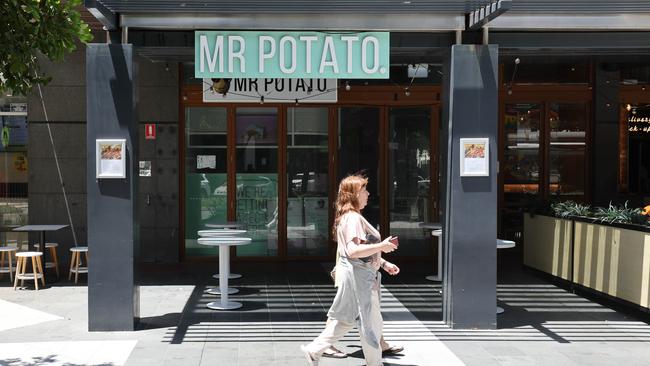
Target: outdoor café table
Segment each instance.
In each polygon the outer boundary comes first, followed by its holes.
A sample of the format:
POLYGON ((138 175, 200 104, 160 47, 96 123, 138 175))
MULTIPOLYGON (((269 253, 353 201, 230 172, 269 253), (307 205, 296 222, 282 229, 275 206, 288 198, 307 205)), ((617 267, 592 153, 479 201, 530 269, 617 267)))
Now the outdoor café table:
MULTIPOLYGON (((516 245, 514 241, 500 239, 496 239, 497 249, 505 249, 512 248, 516 245)), ((505 310, 497 305, 497 309, 496 313, 499 314, 503 313, 505 310)))
MULTIPOLYGON (((230 230, 241 229, 243 226, 243 224, 236 222, 232 221, 228 221, 228 222, 221 223, 205 224, 205 227, 213 229, 232 229, 230 230)), ((229 273, 228 275, 229 279, 237 279, 242 277, 242 275, 241 274, 233 273, 229 273)), ((219 277, 219 273, 213 274, 213 278, 218 279, 219 277)))
MULTIPOLYGON (((226 237, 236 236, 240 236, 246 233, 246 230, 226 229, 215 229, 211 230, 204 230, 198 231, 199 237, 221 237, 228 236, 226 237)), ((210 288, 205 292, 213 295, 220 295, 220 288, 216 287, 210 288)), ((240 291, 236 288, 228 288, 228 294, 230 295, 238 293, 240 291)), ((231 272, 228 277, 230 279, 236 278, 240 278, 242 275, 237 274, 238 277, 233 277, 231 272)), ((219 273, 213 275, 213 278, 219 279, 219 273)))
POLYGON ((442 240, 440 239, 442 232, 442 225, 439 223, 420 223, 419 225, 421 228, 430 229, 432 230, 431 235, 438 237, 437 246, 438 265, 437 270, 437 275, 431 275, 424 277, 428 280, 433 281, 442 281, 442 240))
POLYGON ((221 298, 219 302, 211 302, 207 304, 207 307, 214 310, 231 310, 241 308, 242 306, 241 302, 228 301, 228 276, 225 274, 229 273, 229 251, 231 246, 245 245, 251 243, 252 239, 243 237, 202 237, 198 239, 198 244, 209 246, 219 246, 219 270, 220 276, 219 280, 220 294, 221 298))
POLYGON ((33 250, 36 251, 42 251, 43 255, 42 263, 47 263, 45 245, 45 231, 57 231, 64 228, 68 227, 70 225, 25 225, 13 229, 13 231, 26 232, 40 232, 39 242, 40 246, 37 250, 35 244, 33 250))

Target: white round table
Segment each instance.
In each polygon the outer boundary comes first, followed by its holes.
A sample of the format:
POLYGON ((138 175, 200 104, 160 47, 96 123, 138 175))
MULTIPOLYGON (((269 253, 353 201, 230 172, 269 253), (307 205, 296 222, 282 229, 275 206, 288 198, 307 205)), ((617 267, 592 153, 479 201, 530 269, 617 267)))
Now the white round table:
MULTIPOLYGON (((223 227, 225 228, 218 229, 202 230, 198 231, 199 237, 230 237, 243 235, 247 232, 246 230, 232 229, 228 227, 223 227)), ((212 295, 220 295, 222 290, 218 287, 214 287, 206 290, 205 293, 212 295)), ((239 274, 228 273, 228 278, 231 279, 241 278, 242 276, 239 274)), ((228 294, 230 295, 238 293, 240 289, 234 288, 228 288, 228 294)), ((227 224, 207 224, 216 226, 218 225, 223 226, 227 226, 227 224)), ((217 274, 213 275, 213 278, 220 279, 218 272, 217 274)))
POLYGON ((424 278, 431 281, 442 281, 442 242, 441 238, 442 232, 442 225, 439 223, 420 223, 419 227, 427 229, 431 229, 431 235, 438 237, 437 244, 437 248, 438 266, 436 275, 429 275, 424 278))
POLYGON ((211 302, 207 304, 207 307, 214 310, 231 310, 243 307, 241 303, 228 300, 228 283, 229 263, 229 256, 230 246, 234 246, 250 244, 252 240, 251 238, 239 237, 203 237, 198 239, 198 244, 209 246, 219 246, 219 286, 221 299, 220 302, 211 302))
MULTIPOLYGON (((236 222, 230 222, 211 224, 205 224, 205 227, 212 229, 219 229, 219 231, 231 230, 232 231, 241 231, 239 229, 243 228, 243 224, 236 222)), ((233 273, 229 273, 228 276, 229 279, 237 279, 242 277, 242 274, 233 273)), ((213 275, 214 279, 219 279, 219 273, 213 275)), ((204 230, 207 231, 215 231, 213 230, 204 230)), ((243 230, 245 234, 245 232, 247 231, 243 230)))
MULTIPOLYGON (((509 240, 497 239, 496 242, 497 245, 497 249, 505 249, 512 248, 516 246, 516 242, 509 240)), ((505 310, 501 307, 497 306, 497 308, 496 313, 499 314, 504 313, 505 310)))

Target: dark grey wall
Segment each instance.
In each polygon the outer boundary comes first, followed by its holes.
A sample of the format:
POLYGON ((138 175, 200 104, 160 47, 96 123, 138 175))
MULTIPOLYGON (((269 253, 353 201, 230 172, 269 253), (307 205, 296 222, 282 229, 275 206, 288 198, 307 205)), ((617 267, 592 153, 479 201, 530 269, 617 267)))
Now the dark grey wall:
POLYGON ((443 117, 442 121, 444 134, 442 150, 444 151, 443 182, 443 242, 444 249, 443 320, 453 328, 468 329, 496 329, 496 259, 497 215, 498 95, 498 46, 453 45, 444 63, 443 117), (486 137, 490 139, 490 175, 486 177, 460 177, 460 138, 471 138, 486 137))
MULTIPOLYGON (((178 262, 178 224, 179 220, 178 169, 178 64, 153 63, 141 57, 136 57, 138 68, 138 120, 140 124, 140 160, 151 160, 154 170, 151 177, 140 179, 140 191, 138 198, 141 232, 141 243, 138 255, 140 261, 153 262, 178 262), (158 135, 156 140, 144 140, 144 123, 157 123, 158 135), (150 198, 147 206, 147 193, 150 198)), ((43 71, 52 77, 52 81, 42 89, 55 145, 60 162, 78 242, 81 246, 87 243, 86 204, 86 107, 85 92, 86 67, 85 47, 80 45, 78 51, 66 56, 65 61, 57 63, 41 60, 43 71)), ((29 140, 28 144, 29 176, 29 223, 69 224, 55 165, 53 153, 39 96, 36 89, 28 97, 29 140)), ((69 248, 74 245, 71 229, 65 229, 58 232, 46 234, 46 240, 59 242, 58 254, 65 274, 69 261, 69 248)), ((30 243, 39 239, 35 235, 30 237, 30 243)))
POLYGON ((91 152, 87 160, 87 196, 88 248, 90 259, 88 271, 88 330, 93 331, 134 331, 139 312, 139 288, 135 283, 135 254, 139 245, 138 236, 137 193, 138 174, 137 163, 139 145, 136 103, 136 72, 132 46, 117 44, 89 44, 86 50, 87 90, 86 96, 87 110, 87 151, 91 152), (96 140, 105 138, 125 139, 125 178, 115 179, 96 179, 95 147, 96 140))
POLYGON ((617 65, 608 63, 597 63, 595 69, 593 112, 593 142, 591 146, 592 164, 591 163, 592 203, 597 206, 607 206, 611 200, 616 201, 618 194, 618 148, 619 98, 620 71, 617 65))
POLYGON ((179 173, 178 146, 179 96, 178 64, 152 63, 139 57, 139 95, 138 118, 140 122, 140 160, 152 161, 151 177, 141 177, 138 199, 140 215, 140 239, 141 243, 140 260, 150 262, 176 262, 179 258, 179 173), (144 128, 146 123, 154 123, 157 127, 156 140, 145 140, 144 128))

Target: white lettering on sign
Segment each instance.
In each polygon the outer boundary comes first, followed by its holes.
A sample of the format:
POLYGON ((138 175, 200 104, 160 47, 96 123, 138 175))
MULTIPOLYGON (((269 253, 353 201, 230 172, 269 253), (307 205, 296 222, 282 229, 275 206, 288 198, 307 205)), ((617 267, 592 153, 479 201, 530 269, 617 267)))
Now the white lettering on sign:
POLYGON ((239 72, 245 72, 245 60, 244 56, 245 48, 245 42, 243 37, 239 36, 230 36, 228 42, 230 51, 229 56, 229 62, 228 69, 231 74, 234 70, 234 60, 236 57, 239 61, 240 68, 239 72), (235 42, 239 44, 238 50, 236 52, 234 45, 235 42))
POLYGON ((359 36, 342 36, 341 39, 347 43, 347 67, 346 71, 349 73, 352 73, 353 67, 353 42, 355 42, 359 40, 359 36))
POLYGON ((337 78, 373 78, 384 79, 389 77, 389 32, 364 32, 352 34, 348 33, 343 34, 311 32, 307 33, 268 31, 264 32, 196 31, 195 36, 195 77, 202 78, 337 78))
POLYGON ((312 43, 318 40, 318 37, 314 36, 300 36, 299 38, 300 40, 305 42, 306 52, 304 53, 306 53, 305 57, 306 57, 305 63, 306 67, 306 73, 309 74, 312 72, 311 66, 312 62, 312 43))
POLYGON ((362 42, 362 52, 361 56, 362 58, 361 65, 364 72, 369 73, 375 73, 379 68, 379 41, 374 37, 370 36, 365 38, 362 42), (373 67, 370 69, 367 65, 368 43, 373 43, 373 67))
POLYGON ((297 47, 296 40, 292 37, 286 36, 281 38, 279 45, 280 51, 280 55, 279 66, 282 72, 286 74, 289 74, 294 72, 296 68, 297 64, 297 47), (286 65, 286 53, 285 51, 286 43, 290 43, 291 51, 291 67, 287 68, 286 65))
POLYGON ((215 72, 215 66, 218 57, 219 63, 219 72, 223 72, 223 36, 217 36, 216 38, 213 56, 210 58, 208 41, 207 36, 200 36, 200 47, 201 53, 200 68, 201 72, 205 72, 205 68, 204 61, 208 61, 208 69, 210 73, 215 72))
POLYGON ((266 60, 271 59, 275 56, 276 51, 275 38, 268 36, 259 36, 259 70, 262 74, 265 70, 265 64, 266 60), (269 43, 269 52, 266 51, 265 43, 269 43))
POLYGON ((338 75, 339 71, 338 64, 332 36, 326 36, 322 52, 322 55, 320 63, 319 73, 325 73, 325 67, 332 67, 334 73, 338 75))

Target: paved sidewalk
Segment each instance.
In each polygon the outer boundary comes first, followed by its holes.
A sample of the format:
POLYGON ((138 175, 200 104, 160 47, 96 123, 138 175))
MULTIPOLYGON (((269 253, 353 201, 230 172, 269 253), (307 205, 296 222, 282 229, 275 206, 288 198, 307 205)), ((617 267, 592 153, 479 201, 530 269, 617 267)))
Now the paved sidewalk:
MULTIPOLYGON (((326 273, 327 264, 310 264, 299 268, 270 265, 238 265, 237 270, 245 277, 231 282, 242 291, 233 297, 246 305, 238 312, 214 312, 204 306, 216 297, 203 293, 211 284, 212 266, 205 264, 144 268, 141 279, 141 329, 134 332, 87 332, 86 285, 74 286, 63 280, 38 291, 27 289, 16 291, 0 282, 0 355, 0 365, 114 365, 163 365, 306 365, 298 346, 311 340, 323 329, 327 309, 335 293, 326 273)), ((643 322, 553 286, 526 272, 505 276, 498 289, 499 305, 506 309, 506 313, 499 316, 499 329, 491 331, 453 331, 441 323, 439 285, 423 280, 423 274, 410 269, 396 278, 385 278, 382 301, 386 339, 406 346, 403 356, 385 358, 385 365, 617 365, 650 365, 650 326, 643 322)), ((358 334, 355 330, 344 338, 338 347, 352 355, 344 360, 322 359, 321 365, 364 365, 358 334)))

